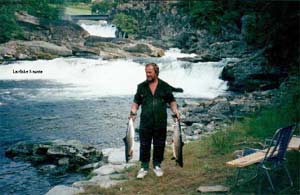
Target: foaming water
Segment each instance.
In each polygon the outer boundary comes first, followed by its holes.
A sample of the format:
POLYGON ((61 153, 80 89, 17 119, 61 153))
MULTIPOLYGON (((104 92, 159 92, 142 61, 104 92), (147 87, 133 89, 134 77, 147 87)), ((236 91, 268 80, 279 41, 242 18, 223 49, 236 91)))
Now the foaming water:
POLYGON ((91 35, 103 37, 115 37, 115 35, 116 27, 112 24, 107 24, 107 22, 101 21, 100 21, 97 23, 88 24, 84 23, 80 24, 80 26, 84 29, 91 35))
MULTIPOLYGON (((45 84, 35 88, 34 93, 26 88, 18 89, 14 89, 14 92, 27 93, 29 99, 41 99, 50 97, 61 99, 69 98, 86 99, 113 96, 126 96, 135 94, 137 84, 145 80, 144 62, 131 59, 123 59, 107 61, 100 58, 96 59, 76 58, 59 58, 51 60, 22 61, 0 67, 0 80, 36 80, 45 84), (26 71, 40 71, 43 73, 14 73, 21 70, 26 71)), ((177 57, 183 57, 192 56, 195 54, 181 54, 180 50, 172 49, 167 51, 165 56, 161 58, 152 58, 147 60, 156 62, 160 67, 160 78, 172 85, 176 87, 180 87, 184 89, 184 93, 178 96, 186 97, 213 98, 223 93, 226 89, 226 82, 218 79, 223 67, 229 59, 225 59, 219 62, 191 63, 177 60, 177 57)), ((13 89, 6 89, 6 93, 11 91, 13 89)))

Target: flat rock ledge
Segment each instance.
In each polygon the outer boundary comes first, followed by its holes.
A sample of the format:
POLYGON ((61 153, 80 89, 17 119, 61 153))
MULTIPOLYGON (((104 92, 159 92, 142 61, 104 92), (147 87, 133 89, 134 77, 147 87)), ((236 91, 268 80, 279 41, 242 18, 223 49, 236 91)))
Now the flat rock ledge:
POLYGON ((103 159, 106 159, 107 163, 100 167, 92 171, 92 175, 95 175, 91 179, 84 181, 79 181, 74 183, 70 186, 59 185, 52 188, 46 195, 74 195, 80 193, 84 193, 84 187, 89 186, 98 186, 104 188, 108 188, 128 180, 128 175, 123 171, 130 167, 136 165, 139 160, 139 144, 137 141, 134 145, 134 152, 133 159, 131 159, 129 163, 126 163, 125 158, 125 147, 117 148, 112 148, 102 149, 103 159))

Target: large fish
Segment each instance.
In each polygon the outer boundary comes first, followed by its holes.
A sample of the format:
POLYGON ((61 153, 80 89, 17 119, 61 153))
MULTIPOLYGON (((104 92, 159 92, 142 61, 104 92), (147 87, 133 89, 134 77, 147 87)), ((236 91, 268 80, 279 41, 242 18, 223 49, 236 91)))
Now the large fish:
POLYGON ((177 164, 181 167, 183 167, 183 150, 184 142, 182 140, 181 127, 180 122, 178 119, 175 123, 175 129, 173 134, 172 143, 173 153, 173 157, 172 159, 176 160, 176 164, 177 164))
POLYGON ((123 140, 125 144, 125 157, 127 164, 129 160, 132 159, 133 155, 134 139, 135 134, 135 130, 132 118, 130 118, 128 122, 128 125, 126 135, 123 139, 123 140))

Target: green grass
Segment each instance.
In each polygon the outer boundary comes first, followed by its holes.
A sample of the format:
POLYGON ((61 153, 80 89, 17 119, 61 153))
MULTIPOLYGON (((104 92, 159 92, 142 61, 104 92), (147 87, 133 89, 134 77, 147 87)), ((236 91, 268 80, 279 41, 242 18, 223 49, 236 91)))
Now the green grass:
MULTIPOLYGON (((153 195, 161 194, 166 195, 178 195, 185 194, 189 195, 200 194, 195 190, 201 185, 225 185, 233 188, 227 194, 235 194, 252 195, 256 194, 257 186, 255 180, 239 187, 232 187, 236 173, 236 169, 224 166, 226 162, 235 158, 234 151, 242 149, 245 147, 260 147, 265 138, 272 136, 276 129, 292 123, 300 122, 299 107, 300 103, 299 92, 299 85, 297 84, 287 90, 282 97, 280 105, 265 109, 241 121, 237 121, 225 130, 220 130, 211 136, 200 141, 190 142, 184 146, 184 167, 182 168, 175 166, 175 162, 171 160, 172 152, 170 147, 166 148, 165 160, 162 166, 166 174, 161 178, 156 178, 152 171, 144 180, 137 180, 135 177, 139 167, 137 166, 126 171, 129 181, 108 189, 104 189, 96 186, 87 187, 85 194, 125 195, 134 195, 138 194, 153 195)), ((299 167, 300 161, 300 152, 291 151, 287 153, 288 165, 295 186, 278 194, 300 194, 300 171, 299 167)), ((275 173, 275 182, 280 189, 284 189, 286 179, 285 175, 280 172, 275 173)), ((265 179, 264 178, 262 192, 264 194, 272 194, 265 179)), ((294 133, 299 135, 299 129, 294 133)), ((245 175, 250 176, 250 173, 245 175)))
POLYGON ((65 14, 68 15, 90 15, 91 13, 91 9, 89 4, 71 4, 65 7, 65 14))

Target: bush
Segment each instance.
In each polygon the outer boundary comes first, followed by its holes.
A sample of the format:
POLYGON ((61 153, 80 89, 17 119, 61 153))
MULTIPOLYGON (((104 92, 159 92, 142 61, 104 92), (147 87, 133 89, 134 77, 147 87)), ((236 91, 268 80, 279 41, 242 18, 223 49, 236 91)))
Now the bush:
POLYGON ((117 6, 117 3, 113 1, 105 0, 104 1, 98 2, 94 2, 92 5, 91 10, 93 14, 105 14, 110 13, 108 12, 117 6))
POLYGON ((4 4, 5 3, 0 4, 0 43, 6 42, 12 39, 19 39, 23 38, 22 31, 18 24, 16 20, 15 13, 17 11, 25 11, 32 15, 42 18, 49 19, 58 19, 63 10, 62 6, 57 4, 49 4, 50 2, 54 3, 56 2, 58 3, 62 1, 60 0, 43 0, 37 1, 33 0, 29 0, 25 2, 27 3, 11 3, 8 1, 4 4))
POLYGON ((120 14, 115 15, 113 20, 112 23, 114 24, 124 32, 129 33, 127 34, 132 34, 136 33, 138 28, 138 24, 137 20, 133 17, 125 14, 124 13, 120 13, 120 14))
POLYGON ((23 7, 20 9, 28 12, 28 14, 33 15, 37 17, 48 19, 58 19, 62 14, 64 10, 63 6, 58 4, 50 4, 51 1, 54 2, 51 0, 43 0, 37 1, 33 0, 29 0, 27 5, 23 7))
POLYGON ((212 1, 193 1, 192 4, 190 12, 193 20, 199 27, 205 27, 214 33, 218 33, 220 30, 220 13, 222 12, 221 8, 216 2, 212 1))
POLYGON ((15 8, 14 10, 13 6, 0 6, 0 43, 3 43, 9 41, 10 39, 17 38, 21 38, 22 36, 22 31, 21 29, 16 22, 15 16, 14 14, 15 8))

